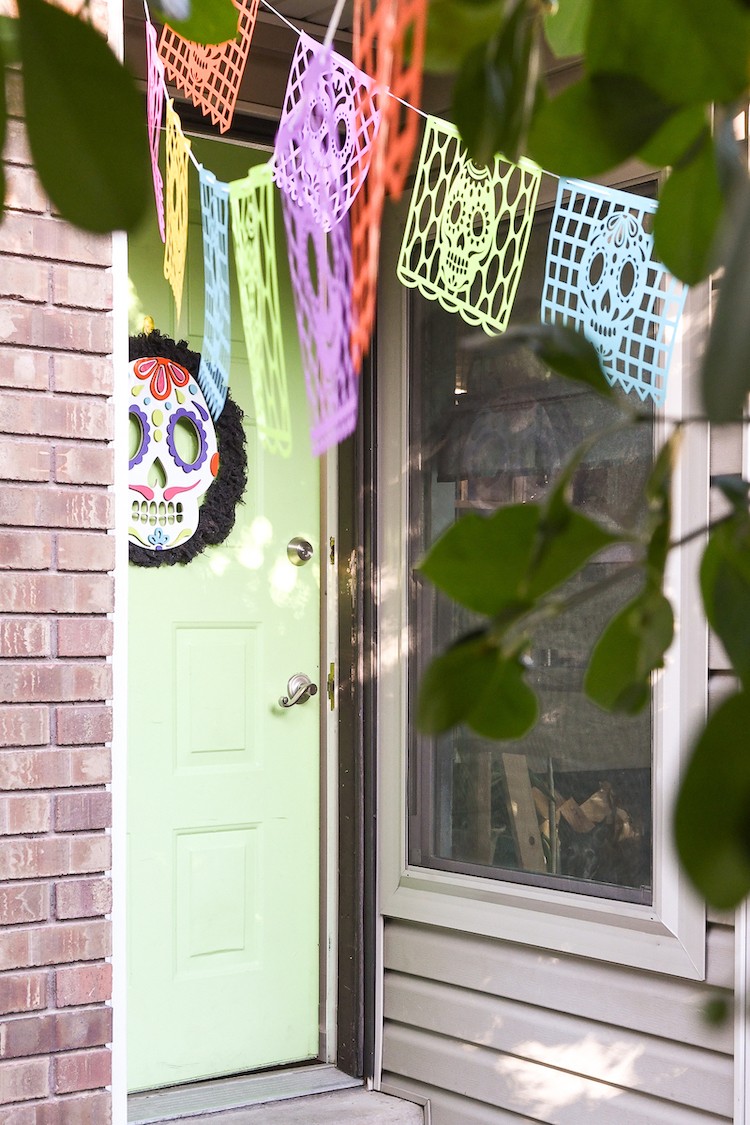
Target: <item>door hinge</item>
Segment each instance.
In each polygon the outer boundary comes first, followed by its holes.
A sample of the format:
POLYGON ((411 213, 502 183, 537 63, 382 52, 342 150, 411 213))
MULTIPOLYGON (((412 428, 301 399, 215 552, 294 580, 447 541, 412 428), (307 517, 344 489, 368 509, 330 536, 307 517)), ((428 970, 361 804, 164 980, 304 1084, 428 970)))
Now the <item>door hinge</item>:
POLYGON ((335 565, 335 548, 336 546, 335 537, 331 536, 329 539, 329 559, 331 565, 335 565))
POLYGON ((333 711, 335 707, 335 663, 331 663, 329 667, 329 672, 326 684, 327 694, 329 702, 330 710, 333 711))

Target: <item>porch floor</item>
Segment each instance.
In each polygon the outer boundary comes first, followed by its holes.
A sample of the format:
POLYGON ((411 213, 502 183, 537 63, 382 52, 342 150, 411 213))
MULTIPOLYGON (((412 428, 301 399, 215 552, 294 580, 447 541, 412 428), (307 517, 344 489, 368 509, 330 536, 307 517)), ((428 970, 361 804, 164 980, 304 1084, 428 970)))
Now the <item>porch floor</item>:
POLYGON ((392 1097, 359 1088, 307 1096, 250 1107, 196 1116, 173 1118, 161 1125, 424 1125, 424 1115, 421 1106, 392 1097))

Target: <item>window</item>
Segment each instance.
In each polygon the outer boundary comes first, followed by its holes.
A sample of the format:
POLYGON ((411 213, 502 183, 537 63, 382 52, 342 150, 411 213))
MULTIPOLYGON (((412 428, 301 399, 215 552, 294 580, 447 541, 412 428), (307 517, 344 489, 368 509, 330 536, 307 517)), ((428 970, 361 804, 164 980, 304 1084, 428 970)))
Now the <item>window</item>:
MULTIPOLYGON (((609 578, 613 584, 593 601, 583 601, 538 636, 528 680, 540 697, 540 720, 532 732, 519 742, 498 743, 483 739, 463 725, 437 739, 420 736, 413 721, 419 682, 429 659, 472 628, 471 616, 440 595, 412 569, 443 530, 466 511, 492 511, 503 504, 538 500, 579 443, 611 429, 622 418, 616 406, 583 386, 552 375, 526 350, 500 336, 489 337, 415 292, 409 298, 410 448, 421 453, 409 463, 409 621, 414 657, 410 662, 409 723, 410 861, 424 866, 547 885, 649 903, 652 888, 651 713, 629 718, 604 713, 584 696, 582 682, 590 650, 605 623, 641 587, 637 573, 620 579, 633 554, 619 546, 598 555, 570 585, 570 594, 609 578)), ((645 481, 652 463, 653 424, 645 424, 605 435, 591 448, 575 478, 575 507, 597 518, 632 526, 643 516, 645 481)), ((544 215, 536 222, 512 318, 522 324, 539 320, 548 228, 544 215)))
MULTIPOLYGON (((384 227, 378 342, 378 642, 379 868, 382 912, 392 916, 700 979, 705 971, 705 913, 675 861, 670 839, 672 802, 691 729, 705 712, 707 634, 695 592, 699 539, 672 560, 667 582, 681 625, 665 671, 654 688, 652 707, 633 720, 604 715, 585 699, 580 687, 589 649, 604 622, 631 591, 626 577, 539 636, 530 673, 541 698, 542 721, 523 741, 487 743, 463 728, 435 740, 420 737, 411 718, 420 675, 430 657, 471 626, 471 620, 414 573, 414 566, 441 531, 464 511, 535 499, 582 437, 607 425, 610 408, 595 395, 550 375, 502 337, 492 339, 400 285, 394 274, 403 229, 403 214, 384 227)), ((673 357, 667 403, 636 432, 623 431, 593 445, 575 481, 575 503, 593 515, 638 521, 643 481, 672 419, 696 409, 690 371, 707 304, 707 288, 691 292, 673 357)), ((708 489, 707 434, 692 425, 686 435, 674 494, 675 536, 680 537, 706 522, 708 489)), ((540 206, 513 313, 519 323, 538 318, 549 212, 540 206)), ((622 549, 599 554, 574 582, 589 583, 604 575, 627 574, 628 553, 622 549)))

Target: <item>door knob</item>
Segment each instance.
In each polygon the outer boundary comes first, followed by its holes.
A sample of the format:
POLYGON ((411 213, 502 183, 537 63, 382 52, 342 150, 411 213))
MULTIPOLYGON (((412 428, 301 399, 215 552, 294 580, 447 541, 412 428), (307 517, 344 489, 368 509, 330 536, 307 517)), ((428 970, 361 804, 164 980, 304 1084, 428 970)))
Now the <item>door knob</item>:
POLYGON ((280 697, 279 702, 280 706, 288 709, 295 705, 307 702, 309 698, 317 694, 318 689, 308 676, 302 673, 291 675, 287 685, 287 695, 280 697))

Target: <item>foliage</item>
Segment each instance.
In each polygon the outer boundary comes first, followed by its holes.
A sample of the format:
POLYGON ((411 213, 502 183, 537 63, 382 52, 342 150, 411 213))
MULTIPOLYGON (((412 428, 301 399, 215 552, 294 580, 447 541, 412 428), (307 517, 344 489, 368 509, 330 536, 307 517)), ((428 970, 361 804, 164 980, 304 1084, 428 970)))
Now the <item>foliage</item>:
MULTIPOLYGON (((523 153, 559 175, 594 177, 635 156, 656 168, 665 168, 654 226, 655 250, 673 274, 692 285, 723 266, 723 281, 702 364, 701 379, 706 420, 717 424, 740 421, 750 389, 750 188, 731 121, 750 95, 750 6, 740 0, 721 0, 708 11, 700 0, 508 0, 501 10, 476 0, 462 0, 466 11, 478 9, 496 24, 483 42, 474 42, 457 61, 453 111, 472 156, 481 163, 500 150, 513 159, 523 153), (546 90, 539 61, 544 41, 557 56, 581 55, 577 79, 552 97, 546 90)), ((538 715, 523 674, 537 626, 551 615, 566 612, 595 589, 566 598, 561 584, 607 541, 635 542, 642 588, 609 623, 592 651, 584 684, 587 695, 605 710, 633 713, 648 705, 653 674, 662 666, 674 632, 673 610, 663 591, 665 566, 671 549, 671 481, 679 437, 678 428, 656 458, 647 489, 648 519, 638 533, 595 525, 568 506, 568 487, 579 452, 543 504, 504 508, 489 517, 465 515, 437 541, 422 564, 422 573, 460 604, 486 619, 429 667, 422 685, 419 720, 427 731, 440 731, 461 721, 490 737, 514 738, 529 732, 538 715), (493 691, 496 711, 507 714, 487 721, 493 691)), ((750 760, 745 741, 750 720, 750 522, 747 481, 730 477, 715 481, 730 512, 707 529, 700 590, 708 622, 723 643, 739 683, 697 734, 674 814, 676 843, 684 867, 706 900, 727 910, 750 894, 750 760)), ((536 326, 519 334, 554 372, 609 392, 594 349, 565 328, 536 326)), ((428 39, 428 63, 432 59, 432 27, 428 39)))
MULTIPOLYGON (((8 67, 20 68, 28 138, 36 170, 44 189, 60 214, 76 226, 96 232, 136 228, 151 198, 151 175, 143 97, 129 72, 116 58, 105 40, 89 21, 89 0, 75 16, 46 0, 18 0, 18 18, 0 17, 0 144, 4 143, 7 125, 6 82, 8 67)), ((230 0, 192 0, 188 19, 171 22, 177 30, 200 42, 217 42, 230 38, 237 33, 238 13, 230 0)), ((4 177, 0 181, 0 198, 4 199, 4 177)))

